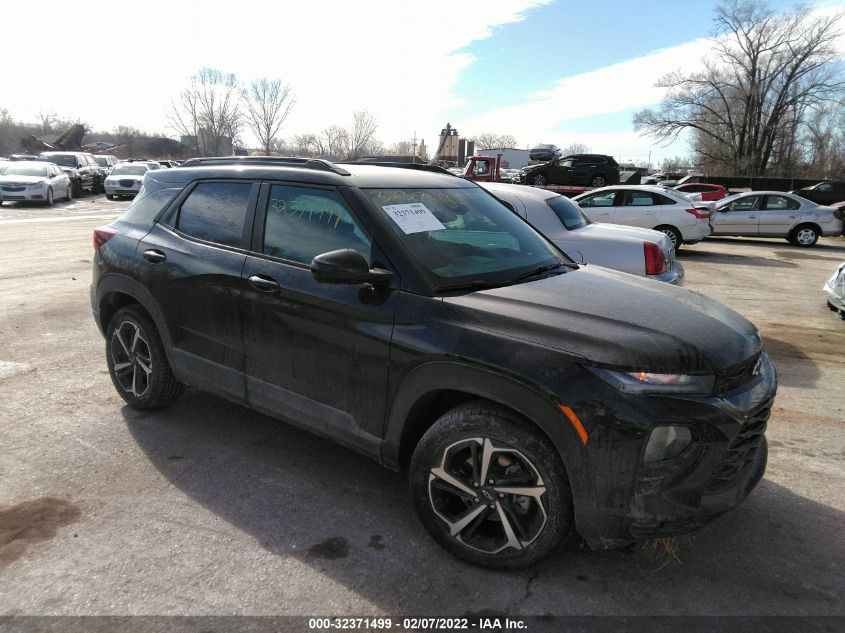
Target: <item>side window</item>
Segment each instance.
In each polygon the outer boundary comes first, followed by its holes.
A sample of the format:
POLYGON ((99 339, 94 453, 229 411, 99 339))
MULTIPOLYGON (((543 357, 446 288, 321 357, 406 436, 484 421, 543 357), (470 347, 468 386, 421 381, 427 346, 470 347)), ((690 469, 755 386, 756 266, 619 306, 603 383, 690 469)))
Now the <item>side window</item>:
POLYGON ((817 186, 816 191, 821 192, 831 192, 833 191, 833 187, 831 183, 822 183, 817 186))
POLYGON ((322 253, 343 249, 353 249, 361 253, 369 263, 371 255, 371 241, 352 216, 340 195, 335 191, 283 185, 273 185, 270 189, 262 249, 265 254, 309 265, 314 257, 322 253))
POLYGON ((759 196, 746 196, 735 200, 723 206, 718 210, 723 211, 746 211, 757 210, 758 206, 757 204, 759 196))
POLYGON ((782 196, 772 195, 766 196, 765 210, 795 210, 800 207, 799 203, 791 199, 782 196))
POLYGON ((573 167, 573 160, 571 159, 567 159, 558 162, 558 166, 561 167, 565 168, 569 168, 573 167))
POLYGON ((578 203, 582 208, 603 207, 610 207, 614 205, 614 200, 616 193, 615 191, 609 191, 591 195, 578 201, 578 203))
POLYGON ((631 191, 623 193, 623 199, 622 206, 652 206, 656 204, 661 204, 659 195, 644 191, 631 191))
POLYGON ((250 193, 252 187, 251 183, 233 182, 211 182, 198 184, 180 206, 176 228, 187 235, 200 239, 230 246, 241 247, 244 225, 250 193))
POLYGON ((174 199, 181 190, 176 188, 157 189, 148 194, 143 190, 137 195, 121 218, 121 220, 129 223, 145 225, 150 225, 157 214, 174 199))

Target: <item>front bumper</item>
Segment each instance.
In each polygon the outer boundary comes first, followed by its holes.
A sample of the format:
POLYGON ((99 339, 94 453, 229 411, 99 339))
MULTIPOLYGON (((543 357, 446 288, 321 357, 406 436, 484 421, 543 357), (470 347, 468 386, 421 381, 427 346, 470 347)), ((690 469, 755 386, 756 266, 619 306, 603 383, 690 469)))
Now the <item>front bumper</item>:
POLYGON ((5 201, 19 201, 42 202, 46 200, 47 194, 47 189, 43 188, 17 190, 17 187, 12 190, 7 190, 3 188, 0 188, 0 200, 5 201))
POLYGON ((590 411, 581 409, 590 436, 586 448, 589 455, 594 501, 592 507, 576 507, 576 520, 579 532, 593 549, 615 547, 634 541, 686 533, 699 528, 740 504, 761 480, 767 464, 766 428, 777 387, 777 376, 770 362, 766 361, 762 372, 745 384, 715 396, 673 395, 630 396, 626 398, 602 398, 603 405, 599 410, 607 422, 589 425, 590 411), (689 427, 693 441, 680 455, 651 464, 643 463, 645 446, 652 429, 663 424, 689 427), (615 400, 614 412, 606 405, 615 400))
POLYGON ((105 191, 107 195, 128 196, 134 196, 138 194, 141 187, 135 188, 129 188, 117 186, 118 187, 107 185, 105 187, 105 191))

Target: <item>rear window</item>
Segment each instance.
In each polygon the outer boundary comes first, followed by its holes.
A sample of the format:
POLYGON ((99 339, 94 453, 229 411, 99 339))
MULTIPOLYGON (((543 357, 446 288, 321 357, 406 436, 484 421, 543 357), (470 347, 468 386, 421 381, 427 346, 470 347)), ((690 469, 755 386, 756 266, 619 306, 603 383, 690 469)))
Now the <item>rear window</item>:
POLYGON ((547 204, 554 212, 563 224, 567 230, 574 230, 585 226, 590 223, 576 203, 563 196, 555 196, 546 200, 547 204))
POLYGON ((180 232, 196 238, 229 246, 240 247, 242 243, 244 225, 252 184, 240 182, 212 182, 198 184, 181 205, 176 227, 180 232))
POLYGON ((166 189, 160 189, 147 193, 142 189, 138 196, 132 202, 120 220, 128 223, 149 226, 161 210, 167 206, 176 196, 181 190, 177 188, 170 188, 166 189))

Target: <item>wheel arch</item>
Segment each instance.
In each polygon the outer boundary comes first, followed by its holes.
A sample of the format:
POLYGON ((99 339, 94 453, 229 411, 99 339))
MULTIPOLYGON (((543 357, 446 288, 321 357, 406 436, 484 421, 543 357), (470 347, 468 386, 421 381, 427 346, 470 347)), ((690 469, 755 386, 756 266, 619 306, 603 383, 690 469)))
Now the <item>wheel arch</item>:
POLYGON ((445 412, 465 402, 482 399, 522 416, 549 440, 560 455, 567 472, 578 524, 583 509, 594 506, 594 494, 587 450, 576 431, 558 407, 561 403, 553 394, 519 379, 484 368, 457 361, 431 361, 416 367, 403 379, 396 393, 386 424, 382 454, 384 465, 397 470, 406 470, 416 446, 427 429, 445 412))
POLYGON ((111 274, 102 277, 97 286, 95 303, 96 309, 95 317, 101 332, 105 333, 112 316, 120 309, 128 305, 137 304, 144 310, 153 322, 160 336, 169 362, 172 344, 172 340, 163 315, 157 306, 155 301, 146 288, 133 279, 120 274, 111 274))

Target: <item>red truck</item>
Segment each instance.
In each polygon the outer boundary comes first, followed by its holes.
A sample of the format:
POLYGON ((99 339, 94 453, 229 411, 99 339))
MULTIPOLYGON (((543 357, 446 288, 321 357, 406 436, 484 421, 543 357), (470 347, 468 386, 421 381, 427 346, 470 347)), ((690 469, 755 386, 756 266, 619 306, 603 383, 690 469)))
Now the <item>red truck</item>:
MULTIPOLYGON (((501 166, 501 153, 495 157, 481 156, 470 156, 461 177, 470 180, 480 182, 502 182, 500 170, 501 166)), ((555 192, 568 197, 575 196, 590 190, 590 187, 578 186, 551 185, 547 186, 527 185, 523 186, 533 186, 555 192)))

